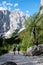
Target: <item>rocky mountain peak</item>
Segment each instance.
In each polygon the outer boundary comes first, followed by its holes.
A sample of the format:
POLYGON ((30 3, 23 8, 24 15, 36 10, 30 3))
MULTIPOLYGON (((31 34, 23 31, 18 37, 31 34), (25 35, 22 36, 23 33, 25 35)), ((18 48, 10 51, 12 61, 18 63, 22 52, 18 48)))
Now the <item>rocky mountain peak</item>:
POLYGON ((24 27, 24 21, 29 17, 27 15, 22 12, 21 12, 17 10, 15 10, 11 12, 7 10, 0 10, 0 37, 10 37, 13 32, 15 32, 15 31, 17 28, 20 32, 21 28, 22 30, 26 27, 24 27))

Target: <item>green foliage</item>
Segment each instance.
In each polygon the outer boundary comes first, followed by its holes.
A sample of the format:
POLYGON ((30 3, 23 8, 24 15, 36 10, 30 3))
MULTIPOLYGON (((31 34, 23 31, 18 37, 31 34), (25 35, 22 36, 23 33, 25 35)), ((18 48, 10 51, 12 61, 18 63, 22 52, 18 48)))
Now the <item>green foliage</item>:
MULTIPOLYGON (((34 36, 33 37, 34 40, 35 40, 34 43, 37 42, 37 39, 39 44, 42 44, 43 43, 43 14, 41 15, 39 13, 37 15, 34 15, 28 19, 27 19, 27 21, 25 22, 26 26, 25 27, 27 28, 28 27, 28 29, 30 31, 30 33, 33 33, 33 28, 35 28, 36 31, 35 30, 36 38, 34 38, 34 36), (27 25, 26 23, 28 23, 27 25), (36 39, 36 40, 35 40, 36 39)), ((30 37, 32 37, 30 36, 30 37)), ((37 44, 36 45, 37 45, 37 44)))
POLYGON ((8 39, 3 38, 5 39, 0 38, 0 55, 1 55, 10 51, 13 51, 14 46, 20 43, 21 39, 17 36, 19 35, 15 35, 15 36, 8 39))
POLYGON ((24 30, 20 33, 19 32, 18 36, 21 40, 20 43, 21 51, 26 51, 28 47, 33 46, 32 40, 33 42, 33 37, 31 36, 30 38, 30 33, 28 29, 26 29, 24 30))
POLYGON ((40 9, 41 11, 43 8, 43 6, 41 6, 40 9))

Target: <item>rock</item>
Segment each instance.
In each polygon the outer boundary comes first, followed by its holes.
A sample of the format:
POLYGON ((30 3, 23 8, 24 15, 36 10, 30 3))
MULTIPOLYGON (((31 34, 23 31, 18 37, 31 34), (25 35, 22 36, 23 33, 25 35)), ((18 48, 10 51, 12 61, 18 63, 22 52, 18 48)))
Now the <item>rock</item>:
POLYGON ((11 12, 7 10, 0 10, 0 37, 3 37, 8 38, 12 36, 10 35, 16 31, 14 30, 18 30, 19 32, 23 30, 24 28, 25 30, 24 23, 24 22, 29 16, 20 11, 16 10, 15 10, 11 12))
POLYGON ((1 56, 0 57, 0 65, 39 65, 43 65, 43 56, 29 56, 31 57, 27 56, 24 56, 20 54, 18 56, 17 52, 15 56, 14 53, 8 53, 6 54, 5 54, 1 56), (17 64, 15 64, 15 63, 16 63, 17 64))
POLYGON ((7 62, 5 63, 1 65, 18 65, 16 63, 12 62, 7 62))
POLYGON ((26 55, 32 55, 32 47, 28 48, 27 49, 26 55))
POLYGON ((7 10, 0 10, 0 37, 3 37, 4 36, 7 31, 8 33, 8 31, 10 28, 10 17, 9 19, 10 12, 7 10))
POLYGON ((26 55, 34 56, 43 55, 43 45, 39 45, 37 46, 33 46, 27 49, 26 55))

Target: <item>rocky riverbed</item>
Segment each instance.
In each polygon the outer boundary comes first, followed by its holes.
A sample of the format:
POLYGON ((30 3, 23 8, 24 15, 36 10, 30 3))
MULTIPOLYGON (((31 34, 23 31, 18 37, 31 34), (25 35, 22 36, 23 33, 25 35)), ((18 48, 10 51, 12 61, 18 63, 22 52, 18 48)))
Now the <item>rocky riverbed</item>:
POLYGON ((15 65, 15 64, 12 64, 13 63, 17 63, 16 64, 17 65, 43 65, 43 56, 33 56, 27 57, 29 56, 23 56, 23 54, 21 52, 18 56, 17 52, 14 56, 14 53, 8 53, 6 54, 5 54, 1 56, 0 57, 0 65, 3 65, 1 64, 5 65, 15 65), (11 64, 5 64, 8 62, 11 63, 11 64))

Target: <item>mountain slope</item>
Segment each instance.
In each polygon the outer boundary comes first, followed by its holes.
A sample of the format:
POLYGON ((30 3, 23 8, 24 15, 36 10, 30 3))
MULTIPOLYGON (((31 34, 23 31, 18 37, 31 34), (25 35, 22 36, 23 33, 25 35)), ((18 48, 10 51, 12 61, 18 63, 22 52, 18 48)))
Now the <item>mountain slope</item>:
POLYGON ((8 31, 10 28, 10 17, 9 19, 10 12, 7 10, 0 10, 0 37, 3 37, 4 36, 7 31, 8 33, 8 31))
POLYGON ((24 21, 29 17, 27 15, 22 12, 21 12, 17 10, 15 10, 11 12, 7 10, 0 10, 0 37, 4 37, 9 38, 14 31, 15 33, 16 28, 17 29, 20 31, 24 29, 25 28, 24 25, 24 21))

